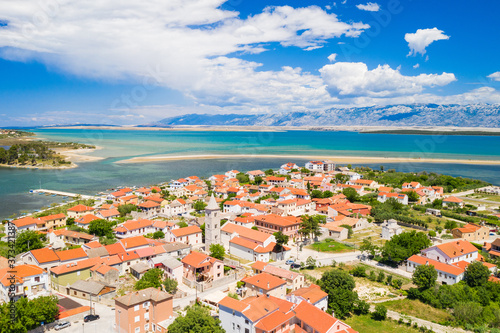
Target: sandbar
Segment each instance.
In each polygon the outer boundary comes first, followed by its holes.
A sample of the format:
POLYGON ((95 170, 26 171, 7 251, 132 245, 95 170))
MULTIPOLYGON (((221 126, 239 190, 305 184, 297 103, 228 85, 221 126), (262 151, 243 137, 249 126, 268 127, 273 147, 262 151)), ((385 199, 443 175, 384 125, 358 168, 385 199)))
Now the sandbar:
POLYGON ((187 160, 220 159, 247 159, 270 158, 304 159, 317 160, 330 160, 336 163, 350 163, 354 164, 369 163, 428 163, 451 164, 493 165, 500 165, 500 160, 486 160, 464 159, 429 158, 382 157, 345 156, 325 155, 321 156, 315 155, 268 155, 264 154, 254 155, 233 155, 212 154, 208 155, 162 155, 135 157, 114 162, 123 164, 134 163, 142 163, 166 161, 187 160))

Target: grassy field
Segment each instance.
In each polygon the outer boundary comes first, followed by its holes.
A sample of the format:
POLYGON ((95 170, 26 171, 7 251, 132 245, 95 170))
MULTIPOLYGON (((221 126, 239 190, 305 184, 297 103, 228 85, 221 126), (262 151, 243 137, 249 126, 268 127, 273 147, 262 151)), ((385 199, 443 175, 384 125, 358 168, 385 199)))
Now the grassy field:
POLYGON ((324 241, 318 242, 307 246, 307 248, 321 252, 328 252, 337 253, 350 252, 355 251, 355 247, 352 245, 345 244, 337 242, 331 239, 325 239, 324 241))
POLYGON ((403 299, 401 300, 388 301, 383 303, 387 308, 387 309, 418 318, 438 323, 446 321, 451 319, 450 314, 446 310, 433 308, 429 305, 423 303, 418 300, 403 299))
MULTIPOLYGON (((479 199, 491 201, 498 202, 500 203, 500 195, 496 195, 482 194, 476 193, 478 194, 467 195, 467 197, 474 199, 479 199)), ((478 203, 476 202, 475 204, 477 205, 478 203)))
POLYGON ((355 330, 359 332, 382 333, 398 333, 403 332, 416 333, 421 331, 405 324, 400 324, 396 321, 390 320, 378 321, 374 320, 368 315, 362 315, 360 316, 352 316, 344 321, 349 325, 355 330))

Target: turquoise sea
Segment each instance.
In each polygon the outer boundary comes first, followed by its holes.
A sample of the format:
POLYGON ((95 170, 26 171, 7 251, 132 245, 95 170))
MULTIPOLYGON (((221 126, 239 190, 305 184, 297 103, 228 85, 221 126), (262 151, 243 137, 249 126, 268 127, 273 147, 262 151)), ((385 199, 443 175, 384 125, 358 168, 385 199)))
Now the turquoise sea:
MULTIPOLYGON (((290 160, 279 155, 319 155, 406 157, 500 160, 500 136, 452 136, 377 134, 366 134, 351 132, 311 131, 286 131, 280 132, 188 131, 121 130, 85 129, 33 129, 39 137, 55 141, 70 141, 91 144, 101 147, 90 155, 107 157, 101 161, 80 163, 78 168, 65 170, 36 170, 13 168, 0 168, 0 219, 24 210, 31 211, 62 199, 57 197, 27 194, 30 189, 41 188, 91 194, 121 185, 146 185, 192 175, 203 177, 233 169, 244 170, 275 168, 290 160), (275 155, 275 158, 253 158, 249 157, 200 160, 167 161, 139 164, 121 164, 113 162, 132 157, 158 155, 196 155, 223 154, 231 156, 242 154, 249 155, 275 155)), ((402 171, 432 171, 455 176, 473 177, 500 185, 500 166, 426 163, 383 163, 386 169, 392 168, 402 171)), ((298 158, 293 161, 303 165, 307 160, 298 158)), ((368 165, 379 169, 380 163, 368 165)))

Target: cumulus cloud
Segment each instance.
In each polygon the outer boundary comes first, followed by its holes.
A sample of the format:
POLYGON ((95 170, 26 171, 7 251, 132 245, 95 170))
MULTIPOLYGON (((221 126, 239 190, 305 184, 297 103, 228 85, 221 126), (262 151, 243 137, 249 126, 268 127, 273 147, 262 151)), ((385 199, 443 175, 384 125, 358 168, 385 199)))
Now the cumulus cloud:
POLYGON ((365 63, 337 62, 338 63, 326 65, 320 69, 321 76, 327 85, 327 89, 332 96, 340 98, 350 98, 362 96, 371 97, 385 97, 414 94, 422 92, 425 87, 444 86, 456 80, 455 75, 450 73, 434 74, 421 74, 417 76, 408 76, 402 75, 398 69, 393 69, 388 65, 381 65, 370 71, 365 63))
POLYGON ((357 8, 361 10, 373 12, 376 12, 380 10, 380 8, 379 4, 370 2, 366 3, 368 4, 360 4, 356 5, 357 8))
POLYGON ((500 81, 500 71, 493 73, 487 76, 489 78, 492 80, 496 81, 500 81))
POLYGON ((415 55, 419 52, 423 56, 426 52, 426 47, 435 41, 442 40, 449 40, 450 36, 445 35, 443 31, 436 28, 430 29, 419 29, 414 33, 409 33, 405 34, 405 40, 408 44, 410 51, 408 55, 415 55))
POLYGON ((271 43, 278 43, 285 47, 299 47, 306 51, 323 47, 328 40, 341 36, 357 37, 370 26, 359 22, 343 22, 333 13, 328 13, 316 5, 297 9, 287 6, 265 8, 262 12, 241 19, 237 11, 223 9, 224 0, 174 0, 166 2, 162 0, 149 1, 147 5, 137 0, 124 0, 119 2, 106 0, 83 3, 79 1, 54 2, 54 8, 41 8, 38 0, 26 0, 22 6, 15 0, 0 1, 0 19, 8 22, 0 35, 0 47, 4 47, 0 56, 13 60, 39 60, 50 66, 78 76, 109 80, 134 80, 140 84, 144 81, 179 91, 201 104, 232 105, 251 105, 256 109, 265 109, 272 105, 292 108, 314 103, 329 103, 333 100, 326 91, 320 77, 303 71, 299 68, 284 67, 276 70, 261 71, 259 63, 242 60, 239 56, 245 53, 260 53, 272 50, 271 43))
POLYGON ((418 63, 412 66, 414 67, 412 68, 416 69, 420 67, 419 63, 418 63))

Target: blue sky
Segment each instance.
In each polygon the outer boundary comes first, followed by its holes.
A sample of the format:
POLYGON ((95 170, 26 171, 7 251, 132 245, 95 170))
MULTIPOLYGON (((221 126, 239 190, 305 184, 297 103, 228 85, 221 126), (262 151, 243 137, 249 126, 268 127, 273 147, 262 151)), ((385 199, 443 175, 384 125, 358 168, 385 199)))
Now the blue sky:
POLYGON ((386 105, 404 103, 500 103, 500 24, 498 18, 500 4, 496 1, 437 1, 425 0, 401 1, 324 1, 172 0, 150 1, 147 6, 139 0, 103 1, 92 3, 55 0, 25 0, 21 6, 18 1, 8 0, 0 2, 0 126, 23 126, 76 123, 142 124, 185 113, 267 113, 306 110, 320 110, 336 106, 386 105))

